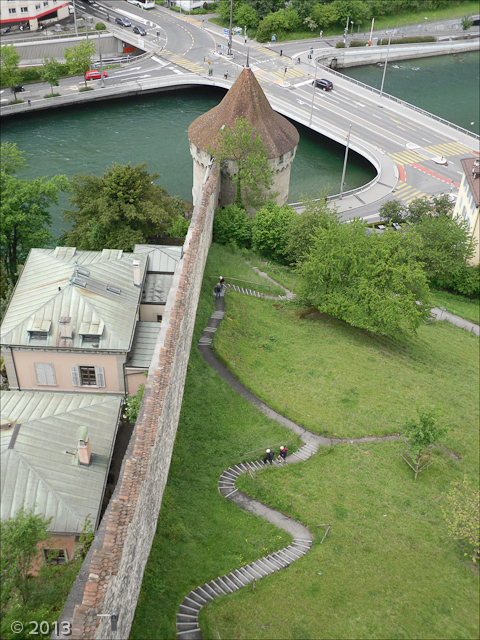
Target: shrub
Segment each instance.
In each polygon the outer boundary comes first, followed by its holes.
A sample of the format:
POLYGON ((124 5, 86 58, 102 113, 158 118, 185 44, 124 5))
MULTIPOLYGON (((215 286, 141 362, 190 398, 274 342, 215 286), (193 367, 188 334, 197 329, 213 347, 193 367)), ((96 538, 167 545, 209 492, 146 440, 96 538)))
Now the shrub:
POLYGON ((127 422, 134 423, 136 422, 140 408, 145 388, 145 384, 141 384, 138 389, 137 394, 128 398, 125 403, 123 412, 124 418, 127 422))
POLYGON ((352 40, 350 43, 350 47, 363 47, 367 45, 369 43, 366 41, 362 41, 352 40))
POLYGON ((336 43, 335 47, 338 48, 345 48, 345 44, 342 42, 340 41, 336 43))
POLYGON ((244 208, 237 204, 229 205, 222 209, 217 209, 215 215, 213 226, 213 233, 214 241, 220 244, 227 244, 232 241, 239 247, 249 248, 251 244, 252 230, 252 223, 244 208))
POLYGON ((104 23, 100 22, 95 24, 95 30, 100 31, 106 30, 106 25, 104 23))
POLYGON ((47 99, 54 97, 57 97, 61 95, 60 93, 52 93, 44 95, 44 98, 47 99))
MULTIPOLYGON (((401 44, 416 43, 431 42, 435 42, 438 40, 432 36, 411 36, 413 37, 395 38, 391 38, 391 44, 401 44)), ((377 44, 383 46, 388 45, 388 38, 377 44)))
POLYGON ((472 25, 473 27, 473 22, 474 22, 472 18, 468 16, 464 16, 461 21, 462 29, 464 30, 468 30, 472 25))
POLYGON ((25 83, 32 82, 42 81, 42 67, 30 67, 26 68, 19 69, 20 73, 21 83, 25 83))
POLYGON ((268 203, 258 211, 253 221, 252 228, 252 241, 255 249, 262 253, 266 257, 274 259, 283 264, 288 262, 286 255, 287 230, 293 218, 297 216, 293 209, 287 205, 282 207, 272 202, 268 203))
POLYGON ((207 10, 206 9, 202 7, 203 8, 198 8, 191 11, 190 14, 195 15, 202 14, 206 14, 207 12, 207 10))
POLYGON ((172 6, 174 5, 170 6, 170 10, 172 10, 172 11, 180 13, 181 12, 181 8, 176 6, 172 6))

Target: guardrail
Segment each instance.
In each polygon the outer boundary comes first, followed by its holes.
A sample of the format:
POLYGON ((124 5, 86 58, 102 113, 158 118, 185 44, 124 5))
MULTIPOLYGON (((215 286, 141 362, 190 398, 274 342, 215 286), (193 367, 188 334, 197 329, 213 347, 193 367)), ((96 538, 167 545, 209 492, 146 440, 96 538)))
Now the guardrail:
POLYGON ((327 66, 317 62, 317 68, 322 68, 329 73, 331 73, 345 80, 388 99, 407 107, 427 117, 429 117, 447 126, 472 137, 480 141, 480 135, 477 134, 436 115, 401 99, 385 92, 381 93, 380 90, 355 79, 349 77, 327 66))

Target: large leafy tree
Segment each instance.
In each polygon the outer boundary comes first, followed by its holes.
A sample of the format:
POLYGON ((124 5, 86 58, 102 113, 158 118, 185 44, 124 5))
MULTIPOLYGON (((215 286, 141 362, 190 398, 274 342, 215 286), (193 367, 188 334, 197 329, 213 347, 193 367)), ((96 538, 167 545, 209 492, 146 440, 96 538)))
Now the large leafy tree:
POLYGON ((60 191, 68 190, 69 184, 66 176, 61 175, 48 179, 44 177, 31 180, 17 178, 13 173, 23 165, 23 157, 14 144, 3 143, 1 147, 1 160, 0 185, 2 196, 0 203, 0 247, 5 268, 9 278, 13 281, 19 264, 24 262, 30 249, 34 247, 44 247, 51 241, 52 237, 48 227, 51 222, 50 205, 58 203, 58 195, 60 191))
POLYGON ((18 510, 15 516, 1 522, 1 531, 2 547, 0 555, 0 563, 2 574, 2 589, 16 589, 20 595, 24 606, 28 602, 30 595, 30 586, 29 573, 32 569, 32 565, 39 552, 38 545, 49 538, 48 528, 52 518, 48 519, 42 515, 36 514, 34 508, 28 509, 22 505, 18 510))
MULTIPOLYGON (((267 193, 273 183, 272 170, 268 161, 267 150, 260 135, 246 118, 236 118, 234 127, 223 130, 214 145, 209 151, 219 163, 227 163, 232 160, 235 164, 235 168, 232 174, 232 179, 236 185, 236 204, 257 207, 264 203, 268 197, 267 193)), ((270 193, 270 198, 274 195, 270 193)))
POLYGON ((429 290, 425 274, 416 257, 420 251, 421 239, 413 234, 404 235, 391 231, 376 235, 368 235, 365 223, 359 220, 354 220, 347 224, 331 224, 326 227, 320 225, 316 230, 314 243, 299 270, 303 278, 302 297, 307 304, 316 306, 320 311, 343 320, 352 325, 379 334, 394 335, 398 333, 414 333, 421 322, 430 315, 429 290))
MULTIPOLYGON (((95 46, 92 40, 84 39, 76 46, 65 49, 65 58, 67 66, 72 73, 77 73, 85 75, 92 65, 92 57, 95 51, 95 46)), ((85 87, 87 87, 86 79, 84 77, 85 87)))
POLYGON ((18 54, 13 44, 5 44, 0 47, 1 75, 1 82, 2 86, 6 86, 12 90, 14 94, 14 98, 16 101, 16 92, 15 90, 16 86, 20 84, 21 76, 18 64, 21 58, 20 54, 18 54))
POLYGON ((160 177, 158 173, 148 174, 146 162, 133 166, 114 163, 101 177, 81 174, 73 176, 71 183, 73 194, 70 200, 72 208, 64 211, 64 220, 73 222, 73 229, 65 233, 66 244, 84 250, 100 250, 104 248, 133 249, 135 244, 145 242, 148 238, 164 234, 177 215, 165 188, 155 185, 153 181, 160 177))

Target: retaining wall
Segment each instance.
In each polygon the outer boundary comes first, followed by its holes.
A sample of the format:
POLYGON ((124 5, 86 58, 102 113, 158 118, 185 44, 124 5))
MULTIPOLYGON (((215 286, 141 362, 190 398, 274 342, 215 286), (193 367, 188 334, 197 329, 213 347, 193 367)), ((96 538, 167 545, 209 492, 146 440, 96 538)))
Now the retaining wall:
POLYGON ((129 637, 131 627, 146 565, 155 533, 178 424, 198 302, 207 257, 212 238, 213 217, 219 194, 219 168, 214 164, 202 188, 202 193, 195 208, 184 248, 184 253, 172 282, 154 355, 147 380, 141 411, 135 428, 132 454, 126 461, 118 498, 112 501, 102 548, 93 552, 82 604, 75 607, 72 638, 93 638, 124 639, 129 637), (112 632, 110 618, 97 616, 114 612, 118 614, 117 630, 112 632))

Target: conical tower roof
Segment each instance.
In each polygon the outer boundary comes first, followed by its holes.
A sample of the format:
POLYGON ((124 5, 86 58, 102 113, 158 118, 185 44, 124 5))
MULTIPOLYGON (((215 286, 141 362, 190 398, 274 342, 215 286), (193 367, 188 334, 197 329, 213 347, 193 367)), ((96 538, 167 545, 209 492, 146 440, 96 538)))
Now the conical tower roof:
POLYGON ((299 137, 297 129, 285 118, 273 110, 252 71, 247 65, 220 103, 220 104, 199 117, 188 127, 188 136, 191 142, 198 148, 206 152, 215 147, 216 140, 222 128, 234 129, 236 118, 246 118, 261 136, 267 150, 269 159, 278 157, 292 150, 298 145, 299 137))

